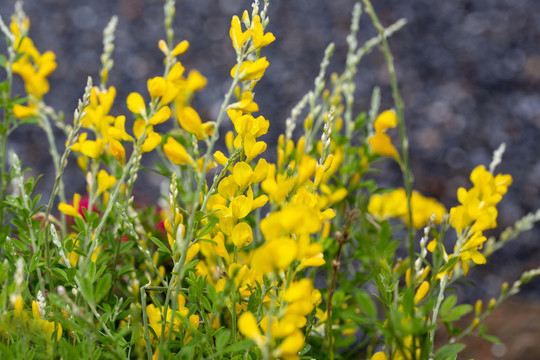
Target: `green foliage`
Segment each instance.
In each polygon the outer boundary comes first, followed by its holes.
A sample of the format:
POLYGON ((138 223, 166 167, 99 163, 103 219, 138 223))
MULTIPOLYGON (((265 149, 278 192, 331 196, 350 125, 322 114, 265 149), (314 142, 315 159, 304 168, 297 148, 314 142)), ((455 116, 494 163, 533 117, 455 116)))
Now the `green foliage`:
POLYGON ((0 140, 0 359, 80 358, 85 359, 349 359, 456 359, 465 346, 460 341, 467 336, 476 336, 494 343, 501 342, 480 323, 504 300, 540 274, 538 269, 527 272, 510 288, 504 284, 499 297, 486 306, 465 304, 451 291, 452 285, 501 246, 540 219, 538 214, 529 215, 505 232, 501 241, 487 240, 482 232, 496 226, 496 206, 512 180, 509 175, 493 174, 503 152, 498 150, 488 170, 480 165, 471 174, 473 188, 460 190, 459 205, 448 211, 435 200, 413 191, 402 103, 388 38, 405 23, 401 20, 384 29, 368 0, 362 3, 378 34, 360 47, 356 41, 362 6, 354 7, 346 68, 341 74, 325 74, 335 46, 329 44, 313 87, 294 108, 278 141, 276 163, 271 165, 263 136, 271 125, 258 111, 253 90, 268 65, 263 48, 274 41, 267 15, 268 0, 231 22, 230 34, 236 57, 229 88, 217 117, 203 124, 191 101, 206 84, 206 78, 194 71, 187 71, 177 57, 188 49, 187 42, 173 43, 174 1, 165 1, 165 40, 158 42, 165 59, 163 73, 148 80, 148 97, 133 92, 127 97, 128 116, 110 116, 117 89, 106 84, 113 62, 115 17, 105 30, 100 87, 93 87, 90 78, 70 124, 45 103, 49 75, 57 66, 52 52, 41 53, 30 40, 27 20, 19 10, 9 28, 1 21, 0 27, 7 40, 7 53, 0 56, 0 66, 7 76, 0 86, 0 140), (31 176, 16 154, 6 154, 10 134, 23 123, 40 126, 49 142, 55 181, 44 202, 35 189, 42 175, 31 176), (396 109, 380 111, 380 89, 374 89, 370 109, 354 114, 354 78, 361 58, 379 46, 386 60, 396 109), (132 191, 141 170, 161 175, 165 190, 150 204, 139 204, 132 191), (404 188, 382 188, 374 176, 381 161, 394 161, 403 172, 404 188), (64 194, 64 169, 75 157, 87 184, 87 194, 64 194), (153 150, 161 160, 143 169, 141 158, 153 150), (23 80, 26 94, 13 94, 13 82, 23 80), (444 325, 449 337, 435 341, 435 333, 444 325), (215 151, 216 141, 223 134, 227 149, 215 151), (54 139, 53 125, 64 132, 66 139, 54 139), (304 132, 298 139, 292 136, 301 119, 304 132), (397 127, 400 144, 393 144, 389 135, 397 127), (161 125, 171 117, 175 124, 173 130, 161 125), (58 154, 56 143, 66 144, 58 154), (235 130, 224 134, 225 127, 235 130))

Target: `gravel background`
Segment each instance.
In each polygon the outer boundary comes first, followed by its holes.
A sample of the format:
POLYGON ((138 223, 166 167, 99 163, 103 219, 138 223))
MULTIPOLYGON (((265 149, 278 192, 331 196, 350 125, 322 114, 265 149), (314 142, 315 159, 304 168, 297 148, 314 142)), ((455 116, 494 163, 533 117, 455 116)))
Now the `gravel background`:
MULTIPOLYGON (((527 213, 540 207, 540 90, 540 1, 530 0, 426 1, 376 0, 376 10, 386 27, 403 16, 409 24, 390 39, 395 58, 398 77, 406 106, 405 116, 411 144, 411 156, 416 189, 440 199, 449 207, 455 205, 458 186, 469 186, 468 175, 477 164, 489 164, 493 150, 503 141, 508 146, 499 171, 513 174, 514 184, 500 207, 500 226, 505 227, 527 213)), ((130 91, 146 91, 146 79, 162 72, 161 56, 156 43, 163 36, 162 0, 26 0, 24 7, 32 22, 30 34, 39 50, 52 50, 57 54, 58 67, 51 77, 51 90, 45 100, 57 109, 64 110, 69 120, 89 74, 96 78, 100 66, 101 32, 113 14, 119 15, 114 59, 116 63, 109 80, 118 90, 115 114, 125 113, 125 98, 130 91)), ((336 42, 336 51, 329 69, 342 71, 347 47, 346 42, 354 0, 273 0, 270 6, 270 30, 278 39, 264 51, 271 65, 255 90, 261 111, 271 122, 271 134, 279 134, 293 105, 311 88, 325 48, 329 42, 336 42)), ((175 22, 176 40, 190 40, 190 50, 180 58, 187 69, 197 69, 209 79, 209 85, 194 101, 204 120, 215 119, 225 90, 230 82, 228 73, 235 59, 228 34, 231 17, 249 6, 250 2, 238 0, 187 0, 178 2, 175 22)), ((487 297, 497 294, 502 281, 514 281, 523 270, 539 266, 540 245, 538 227, 491 258, 490 265, 477 269, 482 285, 476 288, 474 296, 487 297)), ((51 188, 53 177, 43 133, 35 127, 26 126, 15 132, 8 146, 20 153, 25 165, 47 172, 40 189, 44 192, 51 188)), ((383 57, 376 52, 363 60, 357 78, 357 110, 367 110, 373 86, 381 86, 384 108, 391 107, 390 88, 383 57)), ((361 18, 360 43, 376 34, 366 14, 361 18)), ((77 169, 69 169, 71 191, 84 191, 84 182, 77 169)), ((0 13, 6 21, 12 12, 14 0, 1 0, 0 13)), ((527 287, 523 297, 540 299, 539 281, 527 287)), ((384 181, 392 185, 400 185, 400 175, 390 166, 392 170, 384 181)), ((157 196, 157 186, 153 191, 139 194, 151 200, 157 196)), ((156 182, 151 176, 141 181, 156 182)))

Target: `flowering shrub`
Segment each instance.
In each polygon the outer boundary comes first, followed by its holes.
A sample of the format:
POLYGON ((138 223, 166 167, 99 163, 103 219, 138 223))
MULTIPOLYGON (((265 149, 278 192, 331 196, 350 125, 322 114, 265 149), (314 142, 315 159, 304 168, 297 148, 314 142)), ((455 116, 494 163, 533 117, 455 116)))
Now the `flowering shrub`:
POLYGON ((55 54, 40 51, 30 38, 30 22, 19 3, 9 25, 0 20, 8 51, 0 60, 7 76, 1 87, 2 124, 0 224, 0 353, 4 359, 16 358, 281 359, 315 358, 418 359, 454 359, 464 346, 458 341, 471 334, 496 342, 479 323, 503 301, 540 273, 538 269, 527 272, 511 287, 503 285, 500 296, 486 306, 461 304, 449 287, 540 218, 539 212, 526 217, 496 239, 486 237, 486 230, 497 228, 497 206, 513 181, 510 175, 495 173, 504 148, 498 149, 488 169, 482 164, 471 171, 472 188, 457 190, 458 205, 448 210, 436 200, 413 190, 402 105, 388 38, 404 24, 402 20, 384 29, 368 0, 362 2, 379 35, 359 47, 356 38, 362 6, 354 7, 346 68, 326 81, 326 69, 334 47, 329 45, 313 87, 294 108, 277 143, 277 161, 271 164, 265 136, 272 125, 254 99, 254 89, 270 64, 264 56, 265 47, 277 40, 269 30, 268 1, 232 18, 229 33, 237 60, 231 59, 231 82, 217 118, 204 122, 191 102, 207 84, 205 77, 195 70, 187 70, 178 58, 189 49, 188 41, 175 42, 172 28, 174 1, 168 0, 164 6, 166 39, 157 43, 164 57, 163 73, 147 80, 147 93, 132 92, 126 99, 116 99, 116 88, 107 82, 113 63, 115 17, 104 31, 104 49, 98 87, 90 78, 72 120, 66 122, 44 101, 49 89, 48 76, 56 69, 55 54), (56 177, 45 206, 34 191, 38 178, 26 177, 20 160, 14 152, 6 156, 9 133, 25 122, 39 125, 47 134, 56 177), (396 108, 379 111, 379 90, 375 88, 370 110, 354 115, 354 75, 361 58, 379 45, 385 53, 396 108), (163 161, 154 165, 169 189, 156 203, 139 209, 132 194, 144 154, 155 151, 163 161), (403 172, 404 188, 384 189, 370 175, 379 161, 395 161, 403 172), (75 159, 88 185, 86 194, 65 194, 63 174, 68 162, 75 159), (52 126, 62 129, 67 138, 63 152, 58 154, 52 126), (113 115, 113 104, 125 100, 129 114, 113 115), (446 326, 450 338, 435 343, 435 334, 439 326, 446 326), (23 81, 26 94, 12 95, 13 81, 23 81), (462 329, 455 322, 471 311, 474 319, 462 329), (292 138, 298 122, 304 127, 302 136, 292 138), (400 142, 395 144, 389 135, 397 126, 400 142), (234 130, 224 134, 223 123, 231 120, 234 130), (218 150, 217 139, 224 135, 226 146, 218 150))

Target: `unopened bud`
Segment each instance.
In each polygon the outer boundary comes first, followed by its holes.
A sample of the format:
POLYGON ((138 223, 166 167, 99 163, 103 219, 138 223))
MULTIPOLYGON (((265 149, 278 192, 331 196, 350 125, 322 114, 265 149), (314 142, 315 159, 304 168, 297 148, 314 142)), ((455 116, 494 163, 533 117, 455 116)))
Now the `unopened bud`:
POLYGON ((494 309, 496 304, 496 300, 493 298, 491 299, 490 300, 488 304, 488 311, 490 311, 490 312, 494 309))
POLYGON ((483 306, 482 300, 478 299, 475 305, 475 313, 478 318, 482 312, 482 304, 483 306))
POLYGON ((507 293, 508 289, 509 286, 507 282, 504 282, 501 288, 501 292, 503 296, 504 295, 507 293))

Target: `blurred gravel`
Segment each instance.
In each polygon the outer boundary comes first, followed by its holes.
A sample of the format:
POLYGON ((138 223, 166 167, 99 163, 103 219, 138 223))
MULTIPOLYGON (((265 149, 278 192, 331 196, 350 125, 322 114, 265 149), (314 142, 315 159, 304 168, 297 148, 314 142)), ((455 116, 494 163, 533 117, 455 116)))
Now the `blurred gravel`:
MULTIPOLYGON (((505 227, 527 213, 540 207, 540 46, 540 0, 479 0, 475 1, 381 0, 375 2, 381 21, 387 26, 404 16, 409 24, 390 39, 406 109, 405 116, 411 144, 411 156, 416 189, 442 200, 448 208, 456 204, 455 194, 458 186, 469 186, 468 175, 477 164, 489 164, 492 152, 504 141, 508 149, 498 171, 513 174, 514 183, 500 207, 500 226, 505 227)), ((113 14, 120 16, 114 58, 116 63, 109 81, 119 89, 115 113, 125 113, 125 99, 130 91, 145 91, 147 78, 161 74, 162 66, 157 41, 163 37, 162 0, 26 0, 24 7, 32 22, 30 34, 40 51, 51 49, 57 54, 58 68, 51 77, 51 91, 45 99, 54 107, 65 111, 69 121, 89 75, 96 78, 100 66, 101 32, 113 14)), ((270 31, 276 35, 277 41, 263 50, 271 65, 256 90, 261 113, 271 121, 271 132, 274 136, 283 130, 284 122, 294 104, 312 87, 325 47, 333 40, 337 46, 330 68, 333 71, 342 71, 354 0, 272 0, 270 7, 270 31)), ((194 100, 205 121, 216 117, 225 90, 230 84, 229 71, 235 59, 228 34, 231 17, 249 6, 250 1, 230 0, 187 0, 178 2, 175 22, 176 40, 190 40, 190 50, 180 58, 187 69, 197 69, 209 79, 209 86, 194 100)), ((482 281, 476 295, 487 297, 497 294, 502 280, 514 281, 523 270, 538 266, 540 262, 539 227, 491 258, 491 265, 477 269, 482 281)), ((44 191, 50 189, 53 178, 46 146, 42 132, 34 127, 25 127, 13 135, 9 146, 21 155, 26 166, 48 171, 40 187, 44 191)), ((384 109, 392 106, 389 82, 383 57, 377 51, 363 60, 357 78, 357 110, 367 110, 373 86, 381 86, 384 109)), ((361 18, 360 43, 376 34, 366 14, 361 18)), ((75 168, 68 172, 71 191, 84 191, 84 182, 75 168)), ((14 0, 1 0, 0 13, 6 21, 12 12, 14 0)), ((150 176, 145 179, 153 190, 141 195, 151 199, 158 196, 156 180, 150 176)), ((383 181, 392 185, 400 185, 400 175, 390 166, 391 171, 383 181)), ((524 294, 528 297, 540 298, 540 285, 537 280, 524 294)))

